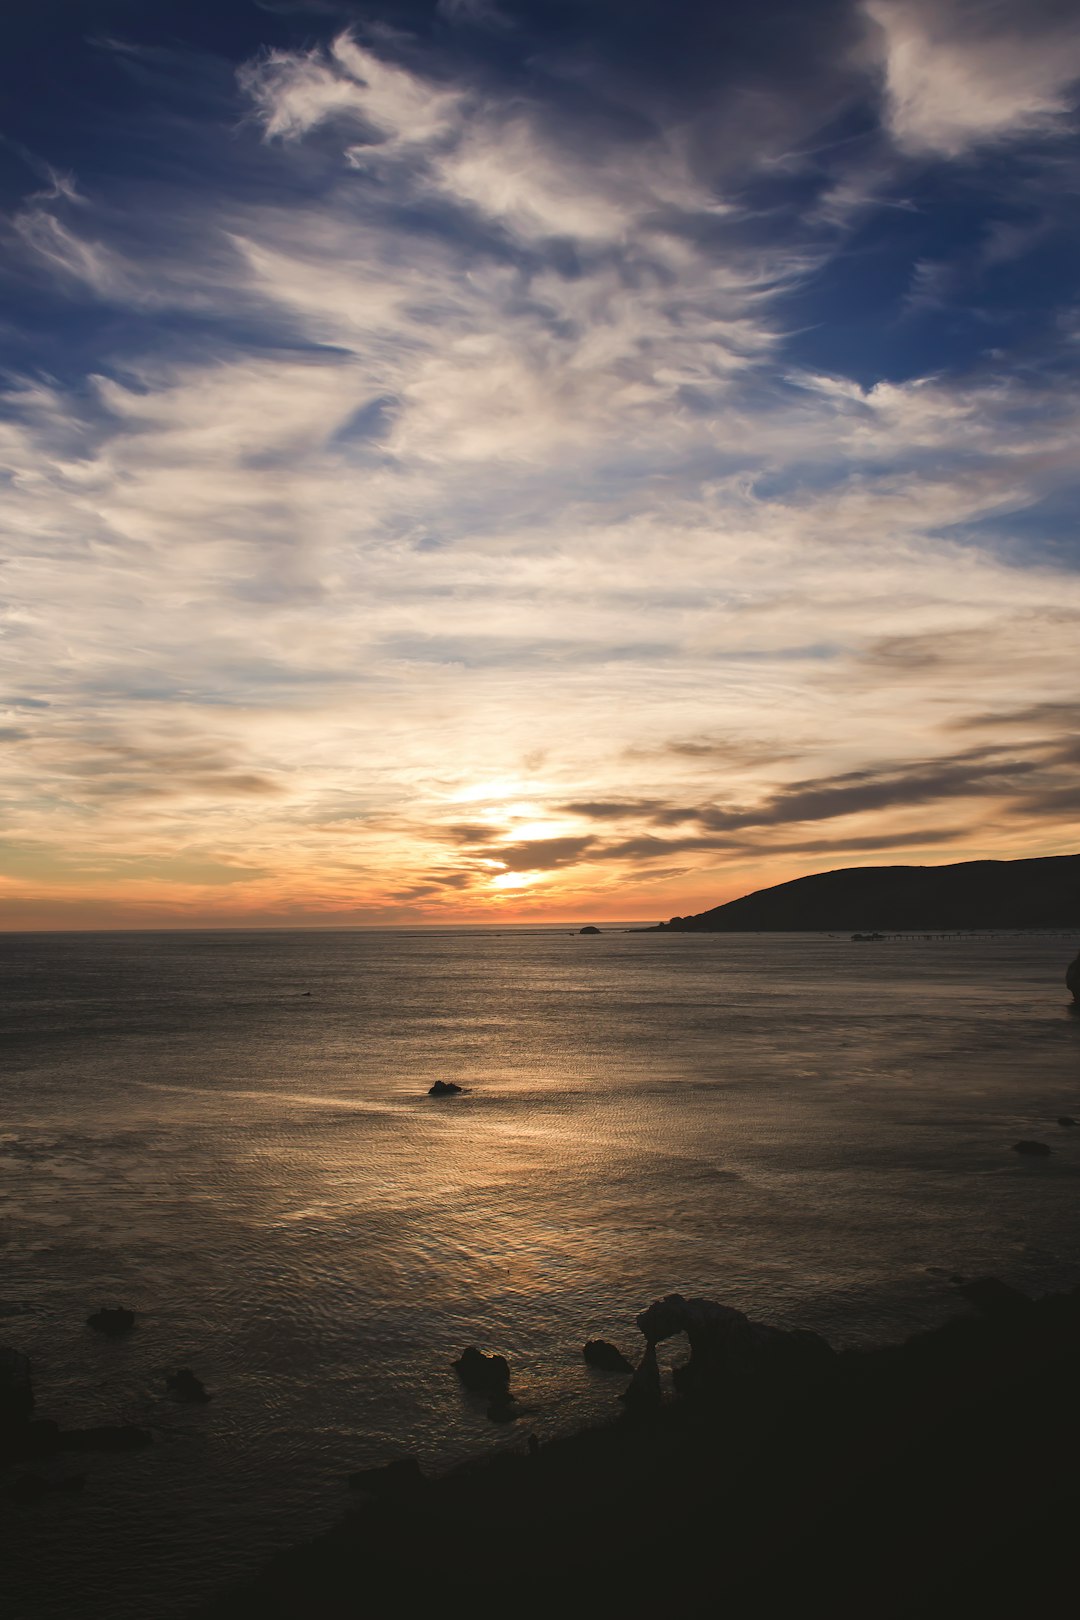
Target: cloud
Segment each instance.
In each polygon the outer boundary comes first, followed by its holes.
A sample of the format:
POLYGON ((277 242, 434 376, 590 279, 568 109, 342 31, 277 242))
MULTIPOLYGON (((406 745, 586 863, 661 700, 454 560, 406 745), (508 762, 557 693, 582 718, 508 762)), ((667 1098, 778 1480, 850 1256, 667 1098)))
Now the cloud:
MULTIPOLYGON (((585 897, 621 916, 640 883, 669 912, 842 853, 934 849, 1046 853, 1071 839, 1066 741, 1080 592, 1074 558, 1029 540, 1073 480, 1080 386, 1071 351, 1006 310, 975 319, 998 357, 925 336, 941 305, 903 306, 915 265, 957 266, 956 242, 930 229, 936 201, 870 121, 847 51, 851 9, 834 6, 815 46, 815 81, 761 30, 758 74, 660 62, 622 35, 608 53, 542 51, 524 19, 496 41, 439 25, 432 38, 341 34, 296 50, 263 50, 240 69, 238 101, 221 103, 227 67, 173 66, 174 94, 193 79, 182 122, 142 107, 153 182, 121 163, 29 197, 11 219, 8 282, 25 302, 26 364, 7 377, 0 433, 7 557, 5 825, 53 859, 75 846, 131 894, 179 883, 170 852, 243 875, 228 887, 232 916, 391 917, 497 916, 509 897, 546 915, 574 914, 585 897), (891 303, 859 305, 897 267, 891 303)), ((948 40, 941 72, 984 37, 967 12, 939 21, 909 5, 888 24, 948 40)), ((1002 198, 961 167, 972 265, 1002 198)), ((938 103, 908 98, 891 115, 907 152, 938 103)), ((1041 156, 1038 208, 1063 228, 1053 200, 1066 186, 1041 156)), ((1013 136, 1047 129, 1009 114, 1013 136)))
POLYGON ((1074 89, 1080 77, 1080 22, 1058 7, 1039 4, 978 5, 966 0, 865 0, 863 11, 879 29, 888 127, 896 143, 908 153, 960 158, 982 145, 1029 136, 1060 136, 1068 133, 1067 115, 1075 102, 1074 89))

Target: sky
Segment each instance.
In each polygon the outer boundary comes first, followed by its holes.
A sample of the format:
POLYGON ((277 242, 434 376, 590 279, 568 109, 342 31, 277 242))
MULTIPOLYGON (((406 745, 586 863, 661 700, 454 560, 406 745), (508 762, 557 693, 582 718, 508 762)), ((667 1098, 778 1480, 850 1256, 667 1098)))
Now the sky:
POLYGON ((12 0, 0 73, 0 744, 0 927, 59 928, 643 920, 686 914, 800 874, 848 866, 1038 856, 1080 849, 1080 457, 1080 14, 1072 0, 268 0, 12 0))

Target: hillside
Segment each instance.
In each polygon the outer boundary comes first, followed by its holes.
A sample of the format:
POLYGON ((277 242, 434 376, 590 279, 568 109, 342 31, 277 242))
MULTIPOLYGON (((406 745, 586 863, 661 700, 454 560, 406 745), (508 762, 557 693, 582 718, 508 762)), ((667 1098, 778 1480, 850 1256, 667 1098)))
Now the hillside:
POLYGON ((656 926, 664 931, 928 931, 984 929, 1080 927, 1080 853, 1062 856, 1008 861, 975 861, 936 867, 895 866, 849 868, 808 876, 759 891, 695 915, 675 918, 656 926))

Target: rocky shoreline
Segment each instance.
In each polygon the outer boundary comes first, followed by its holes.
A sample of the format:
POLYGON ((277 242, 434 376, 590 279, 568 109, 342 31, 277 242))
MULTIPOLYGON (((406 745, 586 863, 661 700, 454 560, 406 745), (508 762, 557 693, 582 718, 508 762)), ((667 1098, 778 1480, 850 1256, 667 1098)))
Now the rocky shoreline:
POLYGON ((521 1613, 650 1613, 659 1606, 730 1608, 739 1615, 808 1614, 898 1616, 1047 1612, 1058 1586, 1078 1584, 1071 1542, 1076 1510, 1077 1372, 1080 1368, 1080 1289, 1033 1301, 993 1278, 961 1285, 972 1312, 894 1347, 836 1353, 814 1334, 780 1333, 715 1303, 668 1296, 638 1317, 646 1347, 613 1423, 541 1445, 526 1435, 519 1453, 504 1452, 429 1480, 412 1458, 357 1476, 358 1507, 327 1534, 276 1557, 257 1579, 199 1611, 204 1620, 240 1617, 354 1616, 391 1597, 397 1612, 456 1604, 521 1613), (692 1353, 665 1391, 655 1359, 655 1343, 685 1331, 692 1353))

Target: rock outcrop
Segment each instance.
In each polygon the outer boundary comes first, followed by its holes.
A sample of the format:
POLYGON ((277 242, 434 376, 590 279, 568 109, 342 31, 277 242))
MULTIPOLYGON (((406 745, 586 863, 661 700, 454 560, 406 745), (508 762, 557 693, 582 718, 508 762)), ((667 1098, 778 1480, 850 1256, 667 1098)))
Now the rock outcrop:
POLYGON ((590 1366, 606 1372, 632 1373, 634 1369, 632 1364, 614 1345, 602 1340, 590 1340, 583 1346, 583 1357, 590 1366))
POLYGON ((1066 971, 1065 980, 1067 989, 1071 992, 1074 1003, 1080 1005, 1080 951, 1077 956, 1069 965, 1066 971))
POLYGON ((733 1379, 760 1378, 801 1381, 827 1371, 835 1358, 831 1346, 816 1333, 801 1329, 784 1330, 749 1320, 742 1312, 706 1299, 688 1299, 676 1294, 654 1302, 635 1319, 650 1348, 680 1333, 687 1334, 691 1353, 689 1362, 674 1372, 679 1392, 697 1394, 722 1393, 733 1379))
POLYGON ((428 1089, 428 1096, 443 1097, 459 1094, 463 1091, 462 1087, 455 1083, 438 1080, 428 1089))

